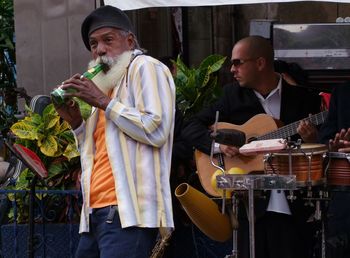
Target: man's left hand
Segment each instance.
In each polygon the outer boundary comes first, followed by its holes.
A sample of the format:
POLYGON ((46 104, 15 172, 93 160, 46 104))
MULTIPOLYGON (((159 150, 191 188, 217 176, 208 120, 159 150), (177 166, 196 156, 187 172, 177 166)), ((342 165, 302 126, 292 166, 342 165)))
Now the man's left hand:
POLYGON ((308 121, 306 121, 302 120, 299 124, 297 128, 297 131, 298 133, 301 137, 304 142, 309 143, 313 143, 317 142, 318 132, 316 128, 313 124, 308 121))

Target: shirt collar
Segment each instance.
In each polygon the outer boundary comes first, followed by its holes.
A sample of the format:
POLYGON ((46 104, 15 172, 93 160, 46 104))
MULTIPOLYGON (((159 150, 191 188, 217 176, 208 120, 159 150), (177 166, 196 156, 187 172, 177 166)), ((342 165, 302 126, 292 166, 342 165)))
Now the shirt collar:
POLYGON ((270 98, 276 94, 278 94, 280 98, 281 97, 282 91, 282 76, 279 74, 278 73, 279 79, 278 84, 276 88, 270 92, 268 96, 265 99, 259 92, 258 93, 255 89, 254 92, 258 98, 262 100, 266 100, 270 98))

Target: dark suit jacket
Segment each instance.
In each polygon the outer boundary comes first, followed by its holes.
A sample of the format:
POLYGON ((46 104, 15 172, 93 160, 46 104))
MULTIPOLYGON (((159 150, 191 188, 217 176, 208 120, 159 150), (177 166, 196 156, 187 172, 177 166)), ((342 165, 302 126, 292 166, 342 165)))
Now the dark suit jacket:
POLYGON ((329 139, 333 139, 336 133, 340 131, 341 129, 345 129, 350 128, 350 82, 346 83, 347 84, 336 86, 333 90, 331 97, 328 116, 325 122, 321 128, 319 134, 321 143, 328 144, 329 139))

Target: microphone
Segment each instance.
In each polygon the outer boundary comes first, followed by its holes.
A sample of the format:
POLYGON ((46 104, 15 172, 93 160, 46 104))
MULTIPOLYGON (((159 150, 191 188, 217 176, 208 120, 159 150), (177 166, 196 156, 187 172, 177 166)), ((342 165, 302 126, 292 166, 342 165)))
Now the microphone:
POLYGON ((209 136, 217 142, 217 143, 226 145, 239 147, 243 146, 246 142, 246 137, 244 132, 234 129, 219 129, 215 131, 217 132, 212 132, 209 136))

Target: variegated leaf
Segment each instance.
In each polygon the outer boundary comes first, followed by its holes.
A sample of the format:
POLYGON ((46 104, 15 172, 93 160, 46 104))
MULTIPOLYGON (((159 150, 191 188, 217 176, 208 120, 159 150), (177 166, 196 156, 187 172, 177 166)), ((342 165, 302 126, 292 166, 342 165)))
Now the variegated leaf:
POLYGON ((44 141, 43 139, 42 145, 40 147, 41 152, 47 156, 51 157, 55 157, 55 155, 58 149, 58 144, 54 136, 50 135, 46 137, 44 141))
POLYGON ((10 128, 13 133, 20 138, 25 139, 33 140, 37 139, 37 132, 36 128, 27 124, 22 121, 21 121, 12 125, 11 128, 10 128))
POLYGON ((76 145, 74 144, 68 144, 66 149, 65 150, 63 154, 66 158, 67 156, 68 161, 69 161, 73 158, 80 156, 80 154, 78 150, 76 145))
POLYGON ((60 117, 56 115, 50 114, 49 114, 44 118, 44 122, 45 128, 46 130, 51 128, 55 127, 55 125, 59 123, 60 117))

